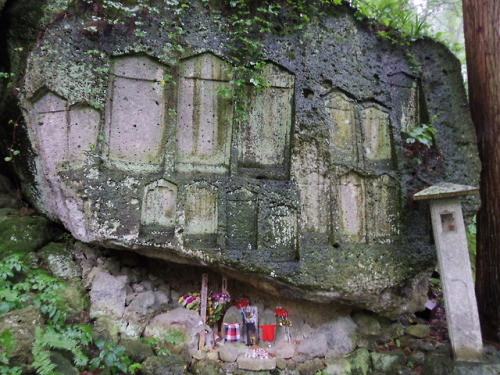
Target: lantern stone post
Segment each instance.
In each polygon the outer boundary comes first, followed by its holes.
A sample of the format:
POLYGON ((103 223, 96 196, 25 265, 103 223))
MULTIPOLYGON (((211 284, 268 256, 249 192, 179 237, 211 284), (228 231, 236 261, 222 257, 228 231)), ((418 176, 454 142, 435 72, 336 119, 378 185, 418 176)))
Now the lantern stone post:
POLYGON ((446 183, 442 183, 430 187, 419 192, 413 196, 413 200, 429 200, 431 213, 432 224, 444 294, 448 331, 455 360, 468 362, 481 361, 483 348, 477 305, 471 268, 467 244, 465 227, 459 196, 478 193, 478 189, 473 187, 446 183))

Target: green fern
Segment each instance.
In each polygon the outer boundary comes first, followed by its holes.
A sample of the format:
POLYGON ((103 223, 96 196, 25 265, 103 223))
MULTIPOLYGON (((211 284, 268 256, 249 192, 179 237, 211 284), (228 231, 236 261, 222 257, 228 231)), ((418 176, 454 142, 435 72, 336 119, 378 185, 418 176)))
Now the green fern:
POLYGON ((91 335, 90 327, 83 329, 82 326, 75 327, 71 326, 65 328, 62 332, 58 331, 53 327, 48 326, 44 329, 37 327, 35 335, 35 341, 33 345, 32 351, 34 358, 33 366, 39 375, 55 375, 59 374, 55 370, 56 365, 50 360, 50 350, 54 349, 63 350, 67 350, 71 352, 74 358, 73 362, 80 368, 88 364, 88 357, 82 352, 82 345, 85 346, 91 341, 90 335, 91 335))
POLYGON ((9 363, 10 357, 15 347, 15 343, 16 341, 15 337, 10 329, 6 329, 0 333, 0 375, 21 375, 22 371, 21 367, 17 366, 10 366, 9 363))
POLYGON ((32 348, 32 352, 34 357, 34 361, 32 365, 36 370, 37 374, 42 375, 60 375, 55 371, 56 365, 50 360, 50 352, 47 348, 45 333, 42 328, 37 327, 35 333, 35 341, 32 348))

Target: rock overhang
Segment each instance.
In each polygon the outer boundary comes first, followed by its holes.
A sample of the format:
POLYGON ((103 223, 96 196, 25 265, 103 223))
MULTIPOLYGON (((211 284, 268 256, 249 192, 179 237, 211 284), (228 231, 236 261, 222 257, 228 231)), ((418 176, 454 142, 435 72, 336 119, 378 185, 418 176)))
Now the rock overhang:
POLYGON ((116 248, 127 248, 156 257, 217 267, 239 279, 250 280, 271 292, 324 301, 336 300, 387 314, 417 308, 425 293, 424 277, 435 262, 426 208, 408 205, 407 198, 425 183, 444 178, 475 185, 478 163, 473 142, 459 141, 459 134, 472 134, 469 116, 460 105, 464 97, 445 92, 455 111, 439 118, 435 126, 461 147, 441 147, 448 157, 461 161, 460 174, 445 160, 438 172, 418 170, 405 158, 404 133, 434 115, 435 85, 448 79, 439 74, 440 64, 453 65, 436 45, 410 47, 422 66, 419 73, 406 59, 402 48, 376 38, 344 11, 336 17, 323 15, 321 27, 308 24, 303 32, 263 36, 266 65, 262 77, 268 85, 260 92, 247 85, 247 115, 243 121, 235 112, 235 101, 223 94, 239 74, 233 68, 224 18, 199 9, 186 11, 183 20, 187 33, 176 36, 183 53, 174 51, 169 28, 158 26, 170 17, 166 14, 152 15, 145 36, 123 35, 125 28, 91 36, 78 21, 89 15, 69 16, 50 25, 40 43, 30 54, 21 98, 38 167, 34 203, 49 216, 62 222, 78 240, 116 248), (446 130, 452 122, 457 135, 446 130))

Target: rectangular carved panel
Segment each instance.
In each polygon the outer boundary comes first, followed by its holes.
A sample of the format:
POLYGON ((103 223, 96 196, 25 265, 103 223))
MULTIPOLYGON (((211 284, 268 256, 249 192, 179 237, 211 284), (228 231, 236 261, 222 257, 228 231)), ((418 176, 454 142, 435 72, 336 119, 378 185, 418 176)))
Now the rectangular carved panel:
POLYGON ((247 103, 249 110, 248 117, 242 119, 239 125, 238 162, 238 167, 250 169, 261 169, 255 172, 265 177, 272 175, 288 176, 289 170, 289 154, 290 136, 293 118, 294 77, 289 73, 271 64, 263 72, 265 81, 271 86, 260 91, 249 89, 248 96, 251 100, 247 103), (266 169, 273 171, 266 173, 266 169))
POLYGON ((242 189, 233 193, 231 197, 227 200, 226 247, 230 249, 234 249, 249 250, 257 248, 257 225, 258 205, 254 194, 246 189, 242 189))
POLYGON ((68 113, 65 100, 54 94, 49 92, 44 95, 34 104, 35 110, 35 118, 32 120, 34 124, 33 128, 36 129, 37 151, 42 159, 45 167, 45 173, 53 176, 56 172, 57 168, 62 162, 67 160, 68 152, 68 113))
POLYGON ((297 229, 298 223, 296 210, 286 206, 279 206, 269 207, 267 201, 259 212, 258 249, 272 249, 272 252, 274 260, 288 260, 296 258, 297 254, 297 229))
POLYGON ((90 151, 94 146, 95 148, 98 139, 100 120, 100 115, 98 111, 89 107, 72 107, 69 114, 70 116, 70 123, 68 140, 69 156, 69 160, 83 160, 85 156, 85 152, 90 151))
POLYGON ((365 206, 365 191, 364 182, 361 177, 355 174, 349 174, 340 178, 340 183, 338 187, 339 215, 340 222, 339 227, 341 235, 349 241, 352 242, 365 242, 366 238, 365 215, 366 211, 365 206))
POLYGON ((142 204, 141 223, 144 225, 150 225, 173 228, 175 225, 177 198, 177 187, 169 182, 164 180, 160 180, 146 187, 142 204))
POLYGON ((164 87, 159 83, 165 73, 163 68, 146 57, 129 57, 119 59, 114 63, 109 98, 106 110, 107 117, 105 134, 106 138, 105 152, 109 161, 146 165, 151 169, 158 168, 162 160, 165 125, 165 102, 164 87))
POLYGON ((337 93, 329 97, 326 102, 326 108, 330 116, 330 144, 334 155, 344 161, 349 161, 354 163, 358 162, 356 124, 356 112, 354 103, 352 100, 348 100, 344 95, 337 93))
POLYGON ((231 76, 231 66, 212 54, 206 53, 199 56, 193 57, 183 62, 181 68, 181 76, 179 81, 177 144, 178 148, 177 169, 184 170, 206 170, 212 172, 226 172, 229 164, 230 146, 232 121, 233 117, 232 101, 222 96, 220 92, 230 87, 229 81, 231 76))
POLYGON ((376 160, 391 159, 392 152, 391 143, 390 123, 389 114, 375 107, 370 107, 361 110, 361 124, 364 137, 363 144, 366 158, 372 160, 376 160))

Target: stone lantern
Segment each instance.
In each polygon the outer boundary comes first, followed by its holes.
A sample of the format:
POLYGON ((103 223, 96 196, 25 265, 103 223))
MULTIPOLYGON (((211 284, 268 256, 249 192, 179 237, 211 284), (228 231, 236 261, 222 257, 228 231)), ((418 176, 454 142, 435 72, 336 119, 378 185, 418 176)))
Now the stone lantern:
POLYGON ((460 196, 478 193, 478 189, 473 187, 448 183, 442 183, 430 187, 419 192, 413 196, 413 200, 429 200, 434 237, 436 246, 444 295, 448 330, 454 356, 457 361, 480 361, 482 357, 482 340, 473 280, 467 244, 466 235, 460 200, 460 196))

